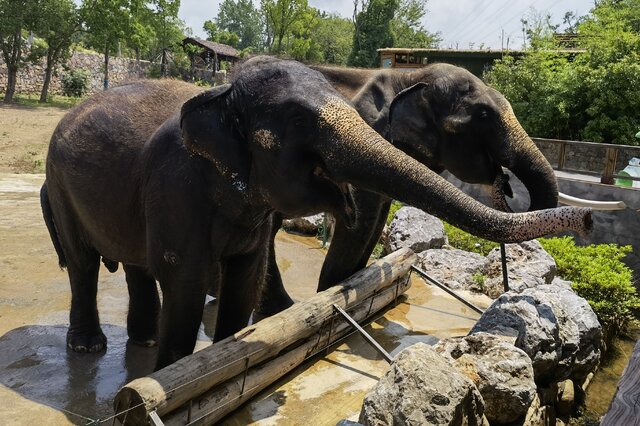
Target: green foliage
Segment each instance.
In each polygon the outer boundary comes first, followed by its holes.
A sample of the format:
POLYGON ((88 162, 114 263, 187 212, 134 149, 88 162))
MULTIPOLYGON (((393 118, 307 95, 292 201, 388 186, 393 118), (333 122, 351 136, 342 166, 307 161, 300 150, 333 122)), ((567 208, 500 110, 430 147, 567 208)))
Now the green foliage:
POLYGON ((82 69, 73 69, 64 73, 61 78, 63 89, 63 95, 71 97, 82 97, 87 93, 88 89, 90 72, 82 69))
POLYGON ((572 281, 574 290, 582 297, 586 299, 594 310, 604 328, 607 340, 614 339, 620 332, 625 332, 630 325, 636 321, 640 302, 632 282, 632 271, 621 261, 627 253, 631 251, 631 247, 612 244, 591 245, 583 247, 576 246, 572 237, 563 237, 561 238, 543 238, 539 240, 544 249, 555 258, 558 269, 558 275, 567 280, 572 281))
POLYGON ((488 83, 504 94, 512 104, 515 113, 527 132, 535 136, 565 139, 572 139, 619 144, 637 145, 634 135, 640 126, 640 24, 637 17, 640 12, 640 0, 605 0, 597 3, 591 14, 572 23, 569 16, 570 31, 578 33, 578 47, 584 49, 583 53, 559 53, 551 35, 555 27, 551 26, 548 17, 525 21, 529 40, 530 48, 525 56, 517 59, 508 56, 496 63, 492 71, 485 76, 488 83))
POLYGON ((238 39, 237 48, 241 50, 249 48, 255 50, 261 50, 263 46, 262 38, 263 26, 260 13, 251 0, 223 0, 220 5, 218 14, 215 21, 220 29, 237 35, 238 39))
POLYGON ((478 253, 485 256, 493 249, 500 246, 498 245, 500 244, 477 237, 446 222, 443 222, 444 226, 450 245, 455 248, 466 251, 478 253))
POLYGON ((393 219, 396 213, 399 209, 403 207, 403 205, 400 201, 393 200, 390 206, 386 221, 386 224, 389 225, 393 219))
POLYGON ((426 6, 427 0, 400 0, 400 4, 394 18, 391 22, 391 25, 394 38, 394 47, 421 48, 433 48, 437 46, 441 40, 440 34, 433 34, 427 31, 423 26, 421 22, 426 12, 426 6))
POLYGON ((391 23, 399 7, 399 0, 369 0, 366 7, 356 15, 355 24, 355 29, 353 39, 353 49, 348 60, 348 64, 353 66, 374 68, 378 66, 378 58, 377 49, 390 47, 394 47, 394 35, 392 30, 391 23))
POLYGON ((351 21, 332 14, 321 14, 317 27, 310 35, 313 44, 318 52, 316 63, 318 62, 342 65, 346 65, 350 53, 352 49, 354 27, 351 21))
POLYGON ((216 23, 210 20, 204 21, 203 28, 207 35, 207 40, 228 45, 235 48, 239 47, 240 39, 238 35, 234 32, 227 31, 219 28, 216 23))
MULTIPOLYGON (((37 108, 40 107, 48 107, 66 109, 72 108, 82 101, 82 98, 59 95, 50 95, 46 103, 39 103, 39 97, 31 95, 16 95, 13 100, 14 103, 18 105, 37 108)), ((3 96, 0 94, 0 100, 3 100, 3 96)))
POLYGON ((478 272, 472 276, 472 280, 476 283, 479 291, 482 292, 484 291, 484 288, 487 277, 484 273, 478 272))

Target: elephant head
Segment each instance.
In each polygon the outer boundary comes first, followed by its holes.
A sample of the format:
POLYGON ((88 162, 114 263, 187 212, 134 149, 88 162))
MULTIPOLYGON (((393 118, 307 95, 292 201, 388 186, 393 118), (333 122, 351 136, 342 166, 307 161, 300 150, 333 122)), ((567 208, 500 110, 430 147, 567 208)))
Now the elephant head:
MULTIPOLYGON (((232 84, 208 91, 185 103, 182 110, 181 123, 184 143, 192 151, 210 160, 225 179, 253 205, 260 205, 293 216, 328 211, 350 223, 354 223, 356 211, 348 183, 387 196, 423 209, 481 237, 504 242, 521 241, 568 229, 582 231, 590 227, 590 210, 567 208, 525 213, 507 214, 491 209, 467 196, 423 164, 392 145, 365 123, 349 101, 337 93, 321 74, 295 62, 263 57, 255 57, 245 62, 233 78, 232 84)), ((461 102, 443 118, 442 130, 454 135, 488 131, 493 126, 503 126, 494 131, 511 133, 513 122, 495 118, 495 124, 482 122, 484 115, 502 114, 507 106, 496 93, 489 91, 488 99, 482 103, 461 102), (474 130, 464 129, 465 121, 474 121, 474 130)), ((421 84, 405 92, 392 107, 392 114, 401 114, 401 100, 427 96, 426 86, 421 84)), ((495 150, 500 157, 489 165, 508 163, 521 149, 517 144, 510 150, 495 150)), ((494 168, 478 179, 493 178, 497 172, 494 168)), ((412 121, 418 127, 415 117, 412 121)))
POLYGON ((528 210, 535 210, 557 206, 558 198, 557 182, 551 166, 518 122, 509 103, 502 94, 487 86, 478 78, 464 69, 446 64, 434 64, 406 75, 404 84, 406 88, 396 95, 389 108, 388 125, 388 137, 400 149, 437 171, 448 170, 461 180, 471 183, 494 184, 502 186, 500 190, 511 196, 509 184, 503 178, 502 166, 509 169, 520 179, 528 190, 531 202, 528 210))

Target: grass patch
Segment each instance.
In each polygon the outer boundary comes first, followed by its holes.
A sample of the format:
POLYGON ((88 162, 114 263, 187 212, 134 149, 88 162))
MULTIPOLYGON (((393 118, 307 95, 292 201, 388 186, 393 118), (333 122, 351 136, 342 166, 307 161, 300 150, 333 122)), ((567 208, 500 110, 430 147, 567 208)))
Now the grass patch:
MULTIPOLYGON (((13 102, 7 105, 17 105, 31 107, 51 107, 64 109, 68 109, 72 108, 84 100, 84 98, 62 96, 60 95, 50 95, 46 103, 39 103, 39 95, 14 95, 13 102)), ((4 102, 4 95, 0 95, 0 102, 4 102)))
POLYGON ((498 243, 483 239, 475 236, 445 222, 443 222, 446 234, 448 235, 449 244, 453 247, 464 251, 473 252, 486 256, 493 248, 499 247, 498 243))

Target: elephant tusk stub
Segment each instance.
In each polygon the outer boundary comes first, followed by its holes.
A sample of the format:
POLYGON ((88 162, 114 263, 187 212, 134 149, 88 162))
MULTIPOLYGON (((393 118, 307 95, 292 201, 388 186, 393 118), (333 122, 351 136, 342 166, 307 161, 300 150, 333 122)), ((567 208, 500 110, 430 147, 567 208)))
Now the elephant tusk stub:
POLYGON ((625 210, 628 206, 622 201, 601 201, 589 200, 576 197, 572 196, 559 192, 559 203, 571 206, 578 207, 588 207, 594 210, 610 211, 621 210, 625 210))

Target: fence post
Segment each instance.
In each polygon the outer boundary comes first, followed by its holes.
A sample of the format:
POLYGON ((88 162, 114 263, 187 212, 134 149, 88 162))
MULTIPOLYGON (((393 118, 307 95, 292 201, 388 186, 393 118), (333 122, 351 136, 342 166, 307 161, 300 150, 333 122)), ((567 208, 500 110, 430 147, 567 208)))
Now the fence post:
POLYGON ((605 161, 603 174, 600 181, 601 183, 605 184, 614 185, 614 180, 613 176, 615 173, 615 169, 617 160, 618 150, 617 148, 606 148, 605 161))

